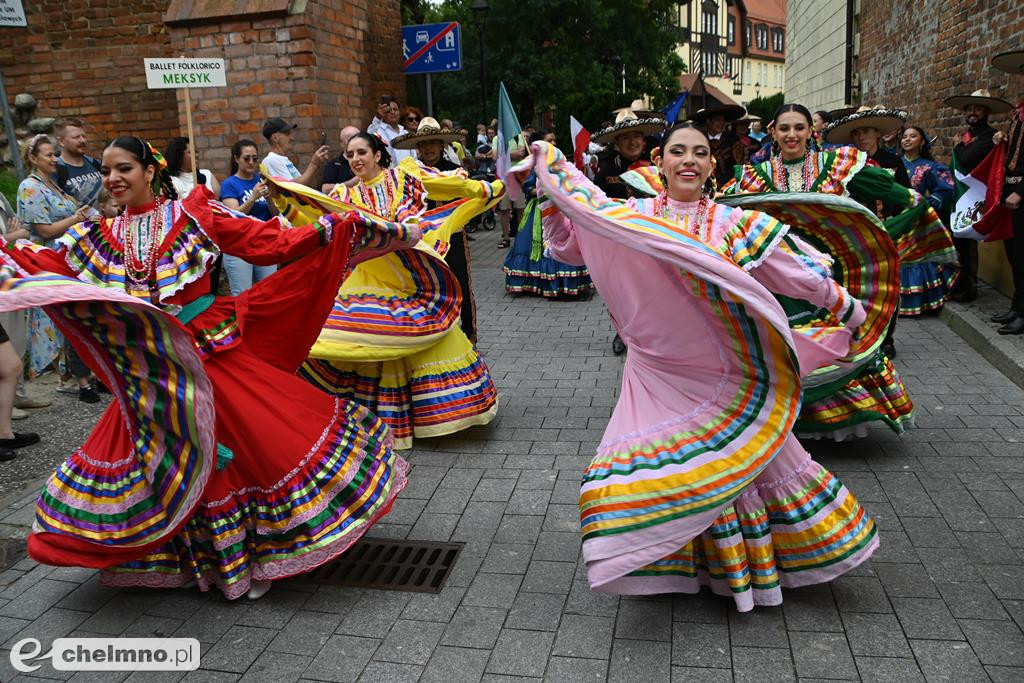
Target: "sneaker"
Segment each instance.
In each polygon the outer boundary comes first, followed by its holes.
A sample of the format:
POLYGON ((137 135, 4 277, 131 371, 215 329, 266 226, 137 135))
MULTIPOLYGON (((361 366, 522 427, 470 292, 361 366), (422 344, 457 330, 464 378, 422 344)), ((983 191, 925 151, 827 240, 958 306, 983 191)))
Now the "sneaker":
POLYGON ((94 404, 100 401, 100 398, 94 389, 90 386, 82 387, 78 390, 78 400, 85 403, 94 404))
POLYGON ((11 419, 14 420, 19 420, 27 418, 29 414, 26 411, 16 407, 12 408, 11 419))
POLYGON ((72 378, 68 380, 60 380, 56 389, 57 393, 72 394, 78 394, 80 389, 76 379, 72 378))
POLYGON ((38 443, 40 440, 39 434, 27 432, 23 433, 13 432, 13 438, 7 439, 0 439, 0 448, 15 449, 38 443))
POLYGON ((23 398, 16 398, 15 403, 15 408, 22 409, 39 409, 48 407, 52 405, 52 401, 43 399, 36 399, 28 397, 23 398))

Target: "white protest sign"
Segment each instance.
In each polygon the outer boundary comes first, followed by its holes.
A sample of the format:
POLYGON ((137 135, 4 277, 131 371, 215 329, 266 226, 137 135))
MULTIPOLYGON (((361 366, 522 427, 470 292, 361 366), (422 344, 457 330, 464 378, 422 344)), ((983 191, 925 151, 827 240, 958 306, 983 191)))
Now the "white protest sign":
POLYGON ((205 87, 226 87, 226 72, 224 58, 176 58, 162 59, 144 58, 148 89, 205 87))
POLYGON ((27 27, 27 22, 24 10, 22 0, 0 0, 0 27, 4 26, 9 27, 27 27))

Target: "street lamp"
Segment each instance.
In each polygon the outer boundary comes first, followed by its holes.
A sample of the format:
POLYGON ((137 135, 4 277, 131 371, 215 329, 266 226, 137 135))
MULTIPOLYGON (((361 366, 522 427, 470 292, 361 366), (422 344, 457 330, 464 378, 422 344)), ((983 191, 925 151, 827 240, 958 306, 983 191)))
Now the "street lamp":
POLYGON ((482 117, 481 119, 486 126, 488 122, 487 113, 487 103, 485 69, 484 29, 485 25, 486 14, 489 10, 489 3, 485 0, 473 0, 471 8, 477 17, 480 51, 480 70, 482 117))

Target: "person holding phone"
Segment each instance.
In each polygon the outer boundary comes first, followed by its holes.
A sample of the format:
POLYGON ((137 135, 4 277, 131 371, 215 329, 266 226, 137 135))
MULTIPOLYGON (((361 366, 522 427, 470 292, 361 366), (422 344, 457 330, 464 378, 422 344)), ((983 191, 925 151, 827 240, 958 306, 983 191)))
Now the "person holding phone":
MULTIPOLYGON (((287 122, 283 119, 275 117, 267 120, 263 125, 262 132, 270 145, 271 151, 264 158, 260 167, 263 174, 267 176, 285 178, 313 188, 319 187, 317 181, 321 171, 329 158, 329 147, 323 144, 317 149, 304 172, 300 173, 288 156, 293 144, 293 132, 297 124, 287 122)), ((326 141, 321 134, 322 143, 326 141)))
POLYGON ((395 138, 405 135, 409 132, 401 123, 401 107, 398 101, 394 99, 389 95, 385 95, 380 98, 377 108, 377 114, 365 131, 380 138, 387 144, 390 157, 395 167, 406 157, 416 158, 415 150, 405 149, 395 149, 391 143, 395 138))
MULTIPOLYGON (((220 200, 228 207, 262 221, 268 221, 277 213, 276 208, 268 199, 269 189, 266 181, 259 177, 259 156, 257 144, 253 140, 241 139, 234 144, 231 151, 231 174, 221 186, 220 200)), ((254 265, 237 256, 224 253, 223 258, 224 269, 227 274, 232 295, 237 296, 248 289, 255 283, 267 278, 277 270, 276 265, 254 265)))

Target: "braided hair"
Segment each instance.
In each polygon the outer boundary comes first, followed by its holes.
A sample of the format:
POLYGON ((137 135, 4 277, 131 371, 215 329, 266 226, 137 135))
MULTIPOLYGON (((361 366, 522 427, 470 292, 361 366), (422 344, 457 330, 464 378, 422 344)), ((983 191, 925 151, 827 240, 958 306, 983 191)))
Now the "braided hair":
POLYGON ((109 146, 125 150, 131 154, 142 165, 143 169, 152 165, 156 171, 151 185, 154 195, 162 195, 165 199, 174 200, 178 198, 177 193, 175 189, 164 158, 154 147, 141 138, 133 136, 122 136, 113 140, 109 146))

